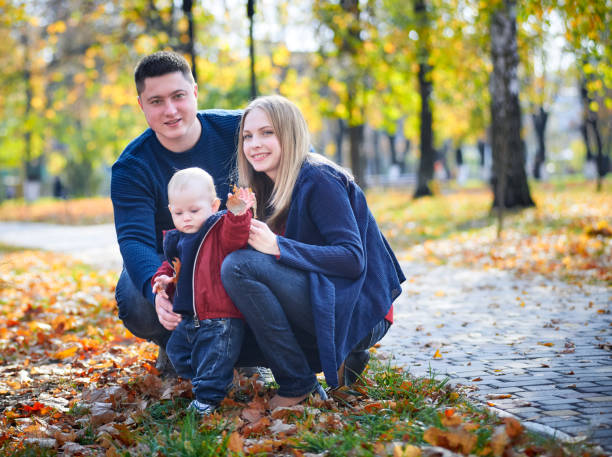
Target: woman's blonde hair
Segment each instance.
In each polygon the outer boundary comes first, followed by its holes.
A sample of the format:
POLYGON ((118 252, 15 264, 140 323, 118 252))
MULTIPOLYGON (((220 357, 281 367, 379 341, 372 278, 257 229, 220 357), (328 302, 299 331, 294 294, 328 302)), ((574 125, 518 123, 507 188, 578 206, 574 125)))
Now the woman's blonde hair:
POLYGON ((211 196, 210 197, 211 202, 217 198, 213 177, 203 169, 196 167, 185 168, 174 173, 168 184, 168 199, 180 192, 184 191, 187 189, 196 188, 202 191, 203 195, 211 196))
POLYGON ((257 210, 257 217, 265 221, 273 228, 278 229, 283 223, 290 204, 292 192, 300 170, 301 166, 308 154, 310 142, 308 129, 306 122, 297 106, 287 99, 278 95, 258 97, 248 105, 243 114, 240 124, 237 160, 240 186, 252 188, 260 204, 257 210), (245 120, 249 113, 256 109, 260 109, 267 115, 280 145, 281 155, 274 183, 264 173, 256 172, 246 158, 243 148, 243 133, 245 120))
POLYGON ((271 95, 257 98, 250 103, 244 111, 240 124, 238 144, 237 164, 240 186, 252 188, 259 203, 256 216, 261 220, 265 221, 275 231, 281 230, 285 222, 291 201, 292 193, 302 165, 306 161, 316 164, 326 164, 342 172, 350 179, 353 179, 349 172, 323 156, 310 151, 310 136, 307 124, 299 108, 291 101, 280 95, 271 95), (264 172, 256 172, 246 158, 243 147, 243 134, 245 120, 249 113, 256 109, 260 109, 266 114, 279 141, 281 152, 279 164, 274 183, 264 172))

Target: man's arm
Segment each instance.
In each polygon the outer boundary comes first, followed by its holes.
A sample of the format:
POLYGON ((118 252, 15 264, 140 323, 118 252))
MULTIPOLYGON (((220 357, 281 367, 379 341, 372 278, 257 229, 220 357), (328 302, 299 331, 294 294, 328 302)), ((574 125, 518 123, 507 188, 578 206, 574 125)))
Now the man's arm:
POLYGON ((125 268, 133 282, 146 297, 153 303, 154 297, 149 285, 151 278, 161 263, 156 247, 155 218, 156 207, 153 186, 147 186, 147 181, 138 168, 136 163, 117 163, 113 166, 111 182, 111 198, 113 203, 116 233, 125 268))

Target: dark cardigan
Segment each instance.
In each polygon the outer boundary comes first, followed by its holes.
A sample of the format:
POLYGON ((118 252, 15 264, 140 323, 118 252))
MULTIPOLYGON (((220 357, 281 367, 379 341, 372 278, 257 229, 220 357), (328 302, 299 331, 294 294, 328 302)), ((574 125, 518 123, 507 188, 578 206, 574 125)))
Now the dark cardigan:
POLYGON ((381 232, 368 206, 362 190, 344 174, 328 165, 313 164, 307 161, 302 167, 294 188, 284 235, 278 237, 280 252, 279 262, 310 272, 310 292, 321 364, 328 385, 338 386, 337 370, 352 348, 371 331, 372 327, 385 317, 393 302, 401 293, 400 285, 405 279, 398 262, 381 232))

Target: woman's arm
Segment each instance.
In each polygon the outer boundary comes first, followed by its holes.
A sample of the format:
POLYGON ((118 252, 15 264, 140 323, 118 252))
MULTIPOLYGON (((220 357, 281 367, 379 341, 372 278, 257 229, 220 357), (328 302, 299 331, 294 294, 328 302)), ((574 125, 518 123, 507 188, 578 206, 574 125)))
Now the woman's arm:
POLYGON ((347 190, 343 183, 332 175, 322 172, 312 177, 317 180, 308 184, 304 195, 296 197, 303 203, 290 217, 298 218, 287 223, 302 225, 298 231, 309 236, 307 240, 296 240, 283 236, 276 236, 266 227, 256 226, 256 220, 252 225, 249 244, 256 249, 277 256, 280 262, 301 269, 336 276, 355 278, 361 274, 365 266, 365 256, 358 225, 349 200, 347 190), (275 245, 279 250, 275 253, 275 245))

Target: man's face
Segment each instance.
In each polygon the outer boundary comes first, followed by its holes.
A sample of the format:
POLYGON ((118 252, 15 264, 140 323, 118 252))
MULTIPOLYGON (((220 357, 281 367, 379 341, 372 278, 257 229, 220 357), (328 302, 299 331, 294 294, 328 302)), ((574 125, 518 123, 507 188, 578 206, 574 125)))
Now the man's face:
POLYGON ((196 116, 197 112, 197 85, 185 79, 181 72, 174 72, 162 76, 145 78, 144 88, 138 99, 148 124, 164 147, 174 152, 182 152, 193 147, 199 138, 201 130, 201 126, 196 116))

